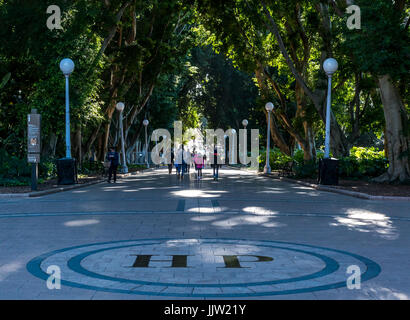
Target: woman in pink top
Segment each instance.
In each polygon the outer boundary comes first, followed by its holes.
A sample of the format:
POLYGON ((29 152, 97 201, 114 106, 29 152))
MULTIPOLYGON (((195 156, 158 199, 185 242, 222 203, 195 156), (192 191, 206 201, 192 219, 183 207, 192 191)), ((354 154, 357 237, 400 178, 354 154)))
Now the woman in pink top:
POLYGON ((197 171, 197 174, 198 180, 202 178, 202 170, 204 165, 204 161, 203 156, 199 153, 195 153, 194 158, 195 167, 197 171))

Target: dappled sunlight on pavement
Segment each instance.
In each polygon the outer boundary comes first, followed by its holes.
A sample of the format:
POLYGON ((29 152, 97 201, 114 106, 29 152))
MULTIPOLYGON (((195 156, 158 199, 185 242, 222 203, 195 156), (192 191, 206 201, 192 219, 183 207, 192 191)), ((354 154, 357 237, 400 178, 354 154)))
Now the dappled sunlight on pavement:
POLYGON ((193 170, 182 179, 162 168, 121 178, 114 184, 103 183, 84 188, 32 199, 0 199, 0 298, 65 298, 80 297, 84 299, 117 298, 187 298, 228 298, 232 295, 248 299, 267 298, 298 299, 408 299, 410 295, 410 279, 408 275, 410 236, 410 208, 407 202, 375 202, 317 190, 257 175, 255 173, 222 167, 218 181, 214 181, 211 169, 205 169, 203 179, 198 181, 193 170), (50 291, 45 287, 46 267, 51 264, 61 267, 63 278, 70 282, 60 291, 50 291), (361 290, 347 290, 346 285, 346 268, 356 264, 364 277, 361 290))
POLYGON ((396 227, 393 226, 393 221, 387 216, 383 214, 362 209, 348 209, 346 212, 347 216, 343 216, 335 217, 336 223, 331 223, 330 226, 343 226, 355 231, 364 232, 370 232, 381 237, 385 239, 392 240, 397 239, 399 236, 396 227))

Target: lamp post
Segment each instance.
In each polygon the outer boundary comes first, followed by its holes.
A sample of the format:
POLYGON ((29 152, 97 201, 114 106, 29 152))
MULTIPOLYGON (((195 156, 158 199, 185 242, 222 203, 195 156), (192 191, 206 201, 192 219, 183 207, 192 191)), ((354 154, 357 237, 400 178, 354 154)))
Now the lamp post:
POLYGON ((60 69, 63 73, 66 79, 66 133, 66 158, 70 159, 71 157, 71 151, 70 130, 70 121, 69 100, 69 77, 72 73, 74 71, 74 67, 75 67, 74 63, 71 59, 67 58, 64 58, 60 63, 60 69))
POLYGON ((331 93, 332 79, 332 75, 336 72, 338 68, 338 64, 336 60, 332 58, 328 58, 330 59, 325 60, 323 64, 323 68, 325 72, 328 77, 328 89, 327 100, 326 119, 326 123, 325 146, 325 153, 324 158, 328 160, 330 153, 330 134, 331 112, 331 93))
POLYGON ((147 134, 147 127, 149 123, 150 122, 146 119, 144 119, 143 124, 145 128, 145 146, 146 146, 145 150, 145 154, 147 166, 148 169, 149 167, 148 155, 148 151, 147 134))
POLYGON ((247 156, 246 152, 247 148, 247 141, 246 137, 247 137, 246 133, 246 129, 248 124, 248 120, 246 119, 245 118, 242 122, 242 124, 244 128, 244 136, 243 143, 244 145, 242 149, 243 150, 242 159, 243 160, 242 163, 245 164, 246 164, 247 156))
POLYGON ((224 161, 226 165, 227 161, 227 154, 228 154, 226 149, 227 149, 226 139, 228 138, 228 135, 224 135, 224 161))
POLYGON ((122 156, 122 160, 123 164, 122 169, 122 173, 128 173, 128 169, 126 161, 125 148, 124 138, 123 123, 123 111, 125 107, 124 103, 123 102, 119 102, 116 104, 116 108, 120 113, 120 126, 121 140, 122 156))
POLYGON ((236 153, 235 149, 236 139, 234 138, 236 133, 236 130, 233 128, 232 127, 231 132, 232 138, 231 136, 232 142, 230 140, 230 143, 232 143, 232 152, 230 158, 230 164, 237 164, 235 163, 234 163, 236 156, 235 158, 236 153))
POLYGON ((328 78, 327 108, 326 111, 326 122, 325 145, 325 150, 324 159, 319 160, 319 175, 318 180, 319 184, 328 185, 338 185, 338 159, 330 159, 330 136, 331 114, 331 98, 332 76, 336 72, 338 68, 338 64, 336 60, 332 58, 326 59, 323 64, 323 68, 328 78))
POLYGON ((273 103, 269 102, 265 105, 265 108, 268 113, 267 133, 267 142, 266 159, 266 163, 264 169, 264 173, 271 173, 271 169, 269 161, 270 149, 270 114, 274 107, 273 103))

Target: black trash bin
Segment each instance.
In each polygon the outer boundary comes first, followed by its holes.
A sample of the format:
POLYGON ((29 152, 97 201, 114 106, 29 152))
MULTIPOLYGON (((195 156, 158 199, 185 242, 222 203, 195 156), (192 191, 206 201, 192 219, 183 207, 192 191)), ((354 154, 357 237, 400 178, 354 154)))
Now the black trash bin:
POLYGON ((76 159, 70 158, 63 158, 57 160, 57 168, 58 184, 61 185, 67 185, 74 184, 78 182, 77 173, 77 168, 76 159))
POLYGON ((332 158, 330 159, 320 159, 319 164, 319 172, 318 183, 322 185, 338 185, 339 179, 339 160, 337 159, 332 158))

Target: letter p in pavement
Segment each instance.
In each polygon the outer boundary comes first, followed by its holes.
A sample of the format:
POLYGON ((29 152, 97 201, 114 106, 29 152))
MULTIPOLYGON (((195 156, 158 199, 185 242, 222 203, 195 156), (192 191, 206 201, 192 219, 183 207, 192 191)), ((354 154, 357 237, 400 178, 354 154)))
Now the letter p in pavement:
POLYGON ((225 265, 226 266, 221 268, 250 268, 248 267, 243 267, 240 262, 245 263, 264 262, 268 262, 273 261, 273 258, 265 256, 251 255, 222 255, 225 265), (243 260, 242 258, 240 261, 238 257, 253 257, 257 259, 255 260, 243 260))

